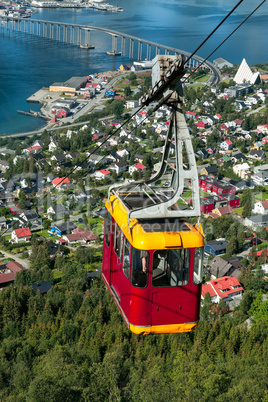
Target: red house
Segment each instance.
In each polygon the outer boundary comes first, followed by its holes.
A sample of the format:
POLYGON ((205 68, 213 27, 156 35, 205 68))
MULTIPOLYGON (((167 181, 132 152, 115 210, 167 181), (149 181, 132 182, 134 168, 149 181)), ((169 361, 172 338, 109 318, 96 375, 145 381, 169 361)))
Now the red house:
POLYGON ((206 293, 210 293, 211 301, 218 304, 220 300, 223 299, 226 301, 232 301, 236 297, 241 296, 244 290, 239 282, 236 277, 226 276, 209 281, 204 285, 202 285, 202 299, 204 299, 206 293))
POLYGON ((58 177, 54 179, 52 183, 54 187, 59 187, 64 184, 70 184, 70 181, 68 177, 62 178, 58 177))
POLYGON ((30 241, 31 235, 32 235, 31 231, 29 227, 24 227, 26 228, 21 228, 13 230, 11 234, 11 242, 13 243, 26 242, 30 241))
POLYGON ((208 126, 202 121, 200 121, 194 124, 199 128, 204 129, 208 126))

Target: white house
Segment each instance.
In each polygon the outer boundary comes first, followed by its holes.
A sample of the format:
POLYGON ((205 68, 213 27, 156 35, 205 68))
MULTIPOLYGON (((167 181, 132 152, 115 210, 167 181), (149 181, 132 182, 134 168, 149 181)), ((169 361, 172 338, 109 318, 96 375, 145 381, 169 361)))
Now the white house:
POLYGON ((0 159, 0 170, 4 172, 9 169, 9 163, 5 160, 0 159))
POLYGON ((99 180, 103 179, 112 173, 106 169, 101 169, 103 170, 97 171, 95 173, 95 177, 98 181, 99 180))
POLYGON ((233 144, 231 140, 227 140, 225 141, 220 144, 220 148, 226 151, 227 150, 231 150, 233 148, 233 144))
POLYGON ((237 174, 240 178, 245 179, 247 179, 250 175, 250 169, 249 165, 245 162, 246 163, 243 163, 233 166, 233 170, 235 174, 237 174))
POLYGON ((214 303, 218 303, 222 298, 225 302, 229 302, 233 300, 233 298, 241 297, 243 293, 244 289, 243 288, 236 277, 226 276, 209 281, 204 285, 202 285, 202 299, 204 299, 206 293, 210 293, 211 301, 214 303))
POLYGON ((132 174, 133 174, 134 171, 142 170, 140 171, 144 172, 146 171, 146 167, 141 163, 140 162, 135 164, 134 165, 129 167, 129 173, 132 174))
POLYGON ((121 158, 126 157, 128 160, 129 156, 129 151, 126 149, 121 150, 117 151, 117 153, 121 158))
POLYGON ((135 108, 139 106, 139 101, 137 100, 127 100, 126 103, 126 107, 127 109, 131 109, 135 108))
POLYGON ((29 242, 31 238, 32 233, 29 227, 24 227, 26 228, 21 228, 13 230, 11 234, 11 242, 14 243, 25 242, 29 242))
POLYGON ((265 200, 256 202, 254 205, 253 211, 254 213, 263 215, 264 214, 268 214, 268 201, 267 199, 265 200))
POLYGON ((51 140, 48 147, 48 151, 50 152, 54 152, 57 148, 57 146, 55 142, 51 139, 51 140))

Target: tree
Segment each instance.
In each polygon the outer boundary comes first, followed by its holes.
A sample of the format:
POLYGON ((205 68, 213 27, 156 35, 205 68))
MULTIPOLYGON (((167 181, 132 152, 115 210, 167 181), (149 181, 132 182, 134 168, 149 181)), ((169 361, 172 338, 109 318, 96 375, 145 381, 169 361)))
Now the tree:
POLYGON ((127 88, 126 86, 124 90, 124 94, 127 98, 131 93, 131 89, 128 85, 127 88))
POLYGON ((243 207, 242 212, 242 216, 245 218, 251 216, 252 210, 250 201, 246 201, 246 202, 243 207))
POLYGON ((226 255, 229 257, 237 253, 238 248, 238 244, 237 239, 235 236, 230 239, 226 248, 226 255))
POLYGON ((202 303, 201 309, 200 311, 201 319, 205 321, 209 321, 210 317, 210 312, 212 305, 211 298, 209 293, 208 291, 205 295, 204 299, 202 303))
POLYGON ((116 118, 118 119, 121 118, 124 110, 124 103, 125 102, 117 100, 119 101, 114 101, 113 106, 113 113, 114 113, 116 118))
POLYGON ((19 194, 19 198, 18 207, 21 209, 25 209, 26 205, 25 202, 26 204, 26 198, 25 191, 21 190, 20 190, 19 194))
POLYGON ((65 213, 63 217, 64 221, 65 222, 69 221, 70 217, 71 216, 67 213, 65 213))

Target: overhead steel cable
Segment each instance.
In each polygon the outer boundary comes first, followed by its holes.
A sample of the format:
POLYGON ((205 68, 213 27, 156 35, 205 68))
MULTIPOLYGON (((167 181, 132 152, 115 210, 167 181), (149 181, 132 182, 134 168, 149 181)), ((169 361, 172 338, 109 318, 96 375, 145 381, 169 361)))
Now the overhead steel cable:
MULTIPOLYGON (((114 135, 123 127, 137 114, 141 111, 144 106, 142 106, 130 117, 117 129, 110 134, 108 132, 108 135, 101 145, 99 146, 92 152, 81 162, 73 168, 69 174, 70 175, 71 174, 79 167, 84 163, 96 152, 114 135)), ((219 28, 229 17, 244 0, 240 0, 233 8, 223 19, 213 30, 207 37, 197 48, 189 57, 184 63, 184 66, 194 55, 207 41, 219 28)), ((61 184, 64 179, 69 176, 65 176, 57 185, 57 186, 61 184)), ((158 110, 154 108, 154 111, 158 110)))
POLYGON ((214 29, 206 38, 194 51, 188 58, 185 62, 186 64, 198 51, 209 39, 219 28, 229 17, 238 7, 244 0, 240 0, 233 8, 224 18, 214 29))
MULTIPOLYGON (((72 169, 69 174, 62 178, 60 182, 54 187, 57 187, 70 175, 79 167, 84 163, 95 153, 113 136, 120 130, 136 115, 142 110, 144 106, 142 106, 136 110, 124 123, 114 131, 109 134, 101 144, 97 147, 81 162, 72 169)), ((216 47, 202 62, 188 77, 188 78, 194 74, 201 65, 203 65, 208 59, 212 55, 235 33, 266 1, 267 0, 263 0, 235 29, 221 42, 221 44, 216 47)), ((188 58, 184 63, 184 66, 194 55, 207 41, 226 20, 244 0, 240 0, 236 5, 208 36, 198 47, 188 58)), ((151 111, 150 115, 156 111, 165 104, 175 91, 175 90, 170 94, 169 94, 158 103, 151 111)), ((135 129, 141 125, 148 117, 147 115, 138 125, 135 129)), ((1 237, 3 236, 5 232, 1 233, 1 237)), ((151 101, 155 100, 152 97, 151 101)), ((180 86, 183 84, 181 82, 180 86)), ((134 131, 132 129, 131 133, 134 131)))

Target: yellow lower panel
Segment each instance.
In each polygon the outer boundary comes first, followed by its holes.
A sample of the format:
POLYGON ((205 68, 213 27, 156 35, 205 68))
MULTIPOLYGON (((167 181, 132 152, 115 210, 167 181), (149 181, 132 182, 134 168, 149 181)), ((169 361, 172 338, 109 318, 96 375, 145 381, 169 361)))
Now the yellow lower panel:
POLYGON ((179 333, 188 332, 192 331, 197 328, 198 324, 198 322, 194 322, 194 323, 183 324, 161 325, 155 326, 141 327, 130 324, 129 325, 130 330, 134 333, 140 335, 158 334, 171 333, 179 333))

